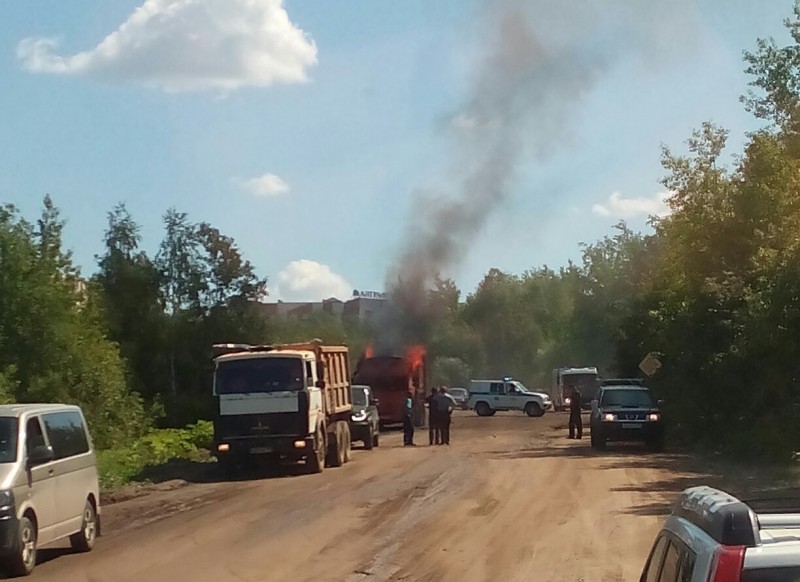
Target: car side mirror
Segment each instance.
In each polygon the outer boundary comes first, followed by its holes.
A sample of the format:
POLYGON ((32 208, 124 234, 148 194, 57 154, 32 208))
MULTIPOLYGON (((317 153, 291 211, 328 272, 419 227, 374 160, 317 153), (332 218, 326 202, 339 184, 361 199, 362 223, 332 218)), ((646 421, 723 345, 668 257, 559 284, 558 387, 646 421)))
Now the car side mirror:
POLYGON ((55 457, 53 447, 40 445, 33 448, 28 454, 28 466, 30 467, 40 465, 54 460, 55 457))
POLYGON ((663 399, 659 399, 657 402, 657 403, 659 406, 663 406, 665 402, 663 399))
POLYGON ((379 402, 380 401, 376 398, 372 398, 370 402, 372 406, 378 406, 379 402))
POLYGON ((599 401, 596 399, 595 399, 591 401, 591 404, 592 410, 596 410, 597 409, 599 405, 599 401))

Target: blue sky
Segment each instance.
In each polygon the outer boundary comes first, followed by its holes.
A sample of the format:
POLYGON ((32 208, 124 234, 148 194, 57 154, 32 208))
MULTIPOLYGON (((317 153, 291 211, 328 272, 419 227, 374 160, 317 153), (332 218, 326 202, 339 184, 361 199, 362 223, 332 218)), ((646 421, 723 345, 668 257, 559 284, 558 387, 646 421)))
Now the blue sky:
MULTIPOLYGON (((68 221, 66 241, 86 274, 95 270, 94 255, 101 252, 107 210, 122 200, 142 227, 145 249, 154 253, 161 238, 161 215, 172 206, 233 236, 260 273, 269 277, 273 294, 287 300, 346 294, 352 288, 382 290, 389 265, 413 235, 406 225, 421 209, 414 206, 414 191, 448 183, 460 170, 453 164, 454 120, 471 97, 480 54, 488 36, 484 4, 467 0, 363 0, 335 3, 323 0, 224 0, 18 0, 5 3, 0 31, 0 200, 17 204, 28 218, 36 216, 44 193, 50 193, 68 221), (142 5, 154 15, 142 25, 132 15, 142 5), (184 11, 169 23, 161 16, 179 8, 184 11)), ((756 123, 737 101, 747 87, 740 54, 762 36, 787 39, 781 20, 791 14, 792 0, 727 0, 677 0, 668 24, 659 23, 659 14, 637 9, 626 27, 642 21, 641 55, 623 54, 599 72, 585 94, 571 102, 568 119, 546 158, 522 157, 505 201, 470 238, 464 260, 449 272, 469 292, 490 267, 517 272, 539 265, 557 266, 579 257, 579 243, 600 239, 622 217, 636 228, 645 228, 646 212, 659 210, 661 142, 679 149, 691 130, 708 118, 730 129, 734 152, 756 123)), ((545 42, 562 43, 558 23, 571 20, 570 1, 538 11, 544 0, 530 0, 528 15, 545 42)), ((619 23, 608 17, 577 39, 581 52, 604 40, 619 23)), ((625 0, 602 0, 624 8, 608 14, 625 16, 625 0)))

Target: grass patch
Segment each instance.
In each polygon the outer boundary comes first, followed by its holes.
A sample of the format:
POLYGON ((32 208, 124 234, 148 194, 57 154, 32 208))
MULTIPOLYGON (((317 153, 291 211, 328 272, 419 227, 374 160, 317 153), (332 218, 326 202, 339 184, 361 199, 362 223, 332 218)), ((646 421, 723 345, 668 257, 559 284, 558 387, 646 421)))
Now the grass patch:
POLYGON ((188 460, 206 460, 213 437, 213 423, 209 421, 199 421, 182 429, 157 429, 138 439, 126 447, 116 448, 97 452, 98 469, 101 488, 106 490, 113 489, 138 480, 145 470, 165 464, 175 459, 188 460))

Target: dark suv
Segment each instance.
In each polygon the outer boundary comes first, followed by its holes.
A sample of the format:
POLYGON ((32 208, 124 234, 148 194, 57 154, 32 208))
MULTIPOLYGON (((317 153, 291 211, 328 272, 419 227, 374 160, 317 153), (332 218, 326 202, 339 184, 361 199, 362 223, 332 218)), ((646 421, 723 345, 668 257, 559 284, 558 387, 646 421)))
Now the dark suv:
POLYGON ((362 441, 368 450, 379 445, 380 419, 377 407, 378 402, 374 397, 371 387, 367 385, 351 385, 352 398, 351 431, 352 441, 362 441))
POLYGON ((591 443, 594 448, 603 449, 608 441, 644 442, 656 449, 661 449, 663 445, 663 428, 662 417, 658 402, 654 398, 650 390, 642 386, 631 385, 601 386, 596 400, 592 402, 591 423, 591 443))

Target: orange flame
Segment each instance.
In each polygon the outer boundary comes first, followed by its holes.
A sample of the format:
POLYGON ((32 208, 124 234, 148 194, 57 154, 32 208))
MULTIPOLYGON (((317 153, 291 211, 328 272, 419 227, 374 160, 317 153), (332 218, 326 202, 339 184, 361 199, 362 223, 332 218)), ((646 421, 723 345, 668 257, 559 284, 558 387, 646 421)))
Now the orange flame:
POLYGON ((374 350, 372 346, 373 345, 369 345, 365 348, 364 353, 365 360, 366 359, 372 358, 374 354, 374 350))
POLYGON ((407 350, 406 359, 412 373, 417 371, 421 366, 426 353, 424 346, 420 345, 412 345, 407 350))

